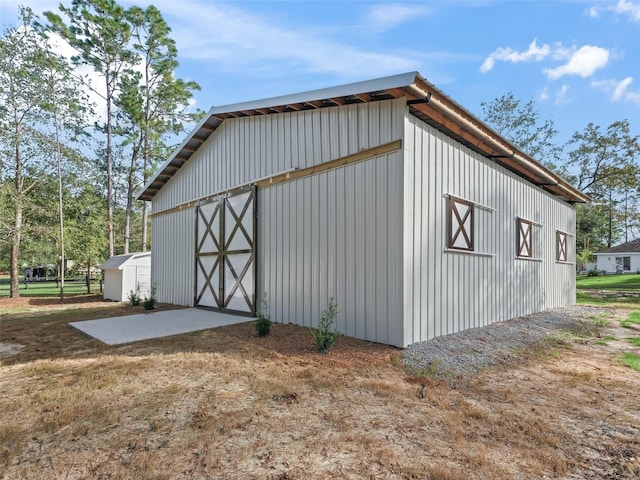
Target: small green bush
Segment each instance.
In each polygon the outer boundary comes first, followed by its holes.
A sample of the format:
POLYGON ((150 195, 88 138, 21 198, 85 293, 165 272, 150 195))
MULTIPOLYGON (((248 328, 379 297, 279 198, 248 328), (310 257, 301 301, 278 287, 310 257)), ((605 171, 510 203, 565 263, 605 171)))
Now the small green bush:
POLYGON ((132 306, 136 306, 140 305, 141 300, 139 295, 138 292, 133 292, 135 291, 131 290, 128 295, 129 304, 132 306))
POLYGON ((143 302, 143 306, 144 310, 152 310, 155 308, 156 300, 156 289, 154 286, 151 290, 150 295, 148 298, 146 295, 143 302))
POLYGON ((587 276, 592 277, 601 275, 600 274, 600 273, 597 269, 593 268, 595 269, 590 270, 587 272, 587 276))
POLYGON ((266 335, 270 333, 272 322, 270 315, 269 308, 269 302, 267 294, 265 294, 263 300, 263 308, 255 313, 257 318, 254 325, 257 335, 261 337, 266 335))
POLYGON ((327 309, 321 312, 321 320, 317 329, 310 329, 311 334, 316 343, 319 352, 326 354, 333 345, 339 336, 339 332, 335 330, 334 323, 336 317, 339 312, 337 306, 333 298, 331 298, 327 309))

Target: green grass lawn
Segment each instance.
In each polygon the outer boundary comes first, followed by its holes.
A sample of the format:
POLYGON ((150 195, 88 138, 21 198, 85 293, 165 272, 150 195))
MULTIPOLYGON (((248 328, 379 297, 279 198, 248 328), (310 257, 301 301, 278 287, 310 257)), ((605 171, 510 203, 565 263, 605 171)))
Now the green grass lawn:
POLYGON ((632 353, 625 353, 619 357, 619 362, 635 370, 640 370, 640 356, 632 353))
POLYGON ((581 276, 576 279, 576 287, 579 289, 617 290, 633 290, 640 289, 640 275, 636 274, 628 274, 626 275, 607 275, 588 277, 590 276, 581 276))
MULTIPOLYGON (((46 282, 35 282, 29 283, 28 288, 25 288, 24 282, 20 282, 20 296, 36 296, 40 297, 57 296, 59 295, 59 287, 56 287, 56 281, 48 281, 46 282)), ((86 286, 84 281, 66 281, 64 290, 65 296, 81 295, 86 293, 86 286)), ((0 283, 0 297, 9 297, 10 285, 7 283, 0 283)), ((92 293, 99 293, 99 286, 97 282, 93 282, 91 288, 92 293)))

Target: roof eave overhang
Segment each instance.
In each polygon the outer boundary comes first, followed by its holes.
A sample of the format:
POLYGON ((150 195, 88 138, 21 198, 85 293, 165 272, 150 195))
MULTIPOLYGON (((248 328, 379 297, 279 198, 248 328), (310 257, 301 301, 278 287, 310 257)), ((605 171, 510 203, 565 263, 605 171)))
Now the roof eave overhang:
POLYGON ((206 141, 224 120, 249 116, 258 116, 359 103, 365 103, 402 97, 406 98, 410 113, 449 135, 473 150, 503 166, 514 173, 570 203, 585 203, 590 201, 589 197, 521 151, 425 79, 417 71, 336 87, 213 108, 206 115, 147 183, 138 197, 139 200, 152 200, 155 195, 206 141))

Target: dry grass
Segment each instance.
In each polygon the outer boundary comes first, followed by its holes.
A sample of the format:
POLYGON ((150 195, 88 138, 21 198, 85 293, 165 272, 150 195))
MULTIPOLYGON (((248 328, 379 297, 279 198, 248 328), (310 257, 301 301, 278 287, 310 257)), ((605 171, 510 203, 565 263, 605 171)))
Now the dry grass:
POLYGON ((640 387, 640 373, 617 364, 609 345, 570 342, 557 346, 558 357, 529 358, 523 367, 489 371, 454 388, 427 377, 408 376, 397 361, 397 349, 341 337, 329 355, 317 354, 307 328, 275 324, 269 337, 257 338, 248 324, 112 347, 88 339, 68 326, 66 322, 128 312, 130 307, 101 307, 28 316, 4 315, 0 340, 26 346, 0 363, 0 477, 16 479, 146 478, 163 479, 217 478, 241 479, 372 478, 470 479, 631 478, 640 474, 638 447, 640 428, 636 393, 640 387))

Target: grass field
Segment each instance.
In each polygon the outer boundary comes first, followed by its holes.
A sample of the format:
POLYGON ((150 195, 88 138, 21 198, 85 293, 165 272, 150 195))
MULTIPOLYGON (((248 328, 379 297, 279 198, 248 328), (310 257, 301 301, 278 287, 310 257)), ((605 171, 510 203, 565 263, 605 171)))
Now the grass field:
MULTIPOLYGON (((20 282, 20 295, 34 297, 50 297, 59 296, 60 291, 55 281, 44 281, 42 282, 30 282, 27 287, 24 282, 20 282)), ((65 283, 65 296, 73 296, 87 293, 86 283, 82 280, 67 280, 65 283)), ((8 297, 10 292, 10 284, 2 282, 0 285, 0 297, 8 297)), ((91 286, 92 293, 99 292, 99 286, 97 282, 93 282, 91 286)))
POLYGON ((585 276, 578 277, 576 281, 576 287, 579 289, 615 290, 635 290, 640 289, 640 275, 636 274, 630 274, 626 275, 619 275, 585 276))
POLYGON ((443 380, 406 371, 399 360, 399 350, 342 336, 328 356, 316 353, 307 328, 276 323, 267 337, 257 338, 250 323, 110 347, 77 332, 67 322, 142 312, 140 308, 104 302, 96 296, 75 299, 61 311, 55 298, 0 299, 0 307, 10 307, 18 301, 42 311, 0 315, 0 343, 8 352, 0 361, 0 478, 59 478, 250 479, 365 478, 453 480, 460 479, 637 478, 640 474, 637 440, 640 434, 637 394, 640 389, 640 372, 634 370, 639 348, 622 339, 637 332, 612 324, 598 323, 605 344, 596 344, 595 339, 563 337, 564 341, 512 353, 518 358, 510 366, 489 368, 474 377, 443 380))

